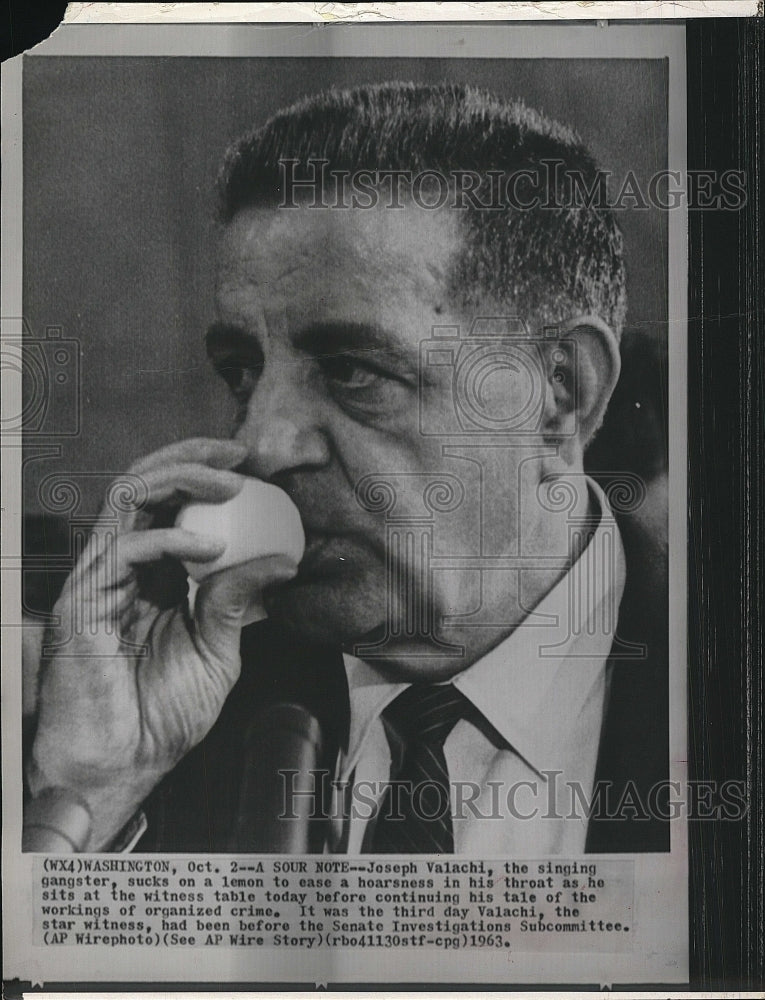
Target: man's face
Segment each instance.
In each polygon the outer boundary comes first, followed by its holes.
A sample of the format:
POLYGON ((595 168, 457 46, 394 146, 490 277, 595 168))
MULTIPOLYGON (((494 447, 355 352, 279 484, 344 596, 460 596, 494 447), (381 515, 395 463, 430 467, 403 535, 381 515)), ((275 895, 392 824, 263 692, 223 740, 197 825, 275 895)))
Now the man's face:
MULTIPOLYGON (((240 211, 224 233, 217 296, 219 321, 208 336, 209 353, 238 400, 237 438, 250 447, 243 471, 283 487, 297 504, 306 530, 307 550, 297 578, 268 596, 268 611, 312 639, 350 644, 383 628, 389 612, 389 596, 395 606, 403 600, 400 588, 390 588, 385 511, 364 509, 356 497, 357 484, 372 473, 396 482, 396 518, 423 517, 423 490, 432 474, 449 473, 465 487, 462 503, 433 522, 435 554, 476 554, 487 531, 502 534, 501 548, 513 552, 518 530, 517 477, 519 456, 485 454, 483 461, 494 464, 493 473, 465 457, 443 454, 455 422, 451 369, 432 369, 419 384, 419 346, 438 324, 469 327, 470 320, 448 303, 447 280, 450 263, 461 247, 455 215, 408 208, 399 210, 251 209, 240 211), (421 433, 420 404, 430 433, 421 433), (502 490, 493 488, 502 467, 502 490)), ((417 586, 431 589, 437 615, 474 610, 481 584, 474 570, 437 573, 417 586)), ((513 379, 501 371, 482 386, 485 393, 513 392, 513 379)), ((411 558, 400 549, 390 555, 393 563, 411 558)))

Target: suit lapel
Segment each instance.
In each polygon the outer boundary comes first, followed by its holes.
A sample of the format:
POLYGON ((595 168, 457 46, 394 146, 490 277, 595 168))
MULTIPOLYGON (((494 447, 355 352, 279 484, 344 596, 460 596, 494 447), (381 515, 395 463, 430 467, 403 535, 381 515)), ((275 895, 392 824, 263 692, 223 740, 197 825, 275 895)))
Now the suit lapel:
POLYGON ((666 574, 662 572, 662 554, 653 553, 632 522, 620 523, 627 561, 627 583, 618 618, 618 635, 607 667, 610 680, 595 779, 596 794, 588 828, 586 851, 590 853, 669 851, 669 846, 668 804, 669 751, 668 744, 668 663, 666 574), (644 655, 637 657, 622 657, 623 642, 644 646, 644 655))

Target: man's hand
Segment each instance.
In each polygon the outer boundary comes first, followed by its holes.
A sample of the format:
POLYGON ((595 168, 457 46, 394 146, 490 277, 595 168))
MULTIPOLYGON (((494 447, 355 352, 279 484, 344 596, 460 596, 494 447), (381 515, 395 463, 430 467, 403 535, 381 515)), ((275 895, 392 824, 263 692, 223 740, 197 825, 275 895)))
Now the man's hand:
POLYGON ((38 727, 27 775, 32 795, 51 785, 71 789, 86 801, 94 818, 88 850, 105 850, 150 791, 211 728, 240 672, 240 632, 249 597, 246 580, 237 574, 217 573, 203 582, 196 597, 195 620, 189 618, 185 604, 168 608, 142 584, 154 565, 166 559, 205 561, 218 558, 226 544, 173 527, 159 527, 157 523, 172 523, 172 513, 188 500, 223 502, 240 492, 242 478, 230 470, 244 459, 247 449, 233 441, 198 439, 172 444, 141 461, 130 471, 144 480, 149 499, 141 509, 122 515, 117 534, 96 530, 66 584, 54 611, 65 627, 71 622, 77 626, 61 654, 43 662, 41 670, 38 727))

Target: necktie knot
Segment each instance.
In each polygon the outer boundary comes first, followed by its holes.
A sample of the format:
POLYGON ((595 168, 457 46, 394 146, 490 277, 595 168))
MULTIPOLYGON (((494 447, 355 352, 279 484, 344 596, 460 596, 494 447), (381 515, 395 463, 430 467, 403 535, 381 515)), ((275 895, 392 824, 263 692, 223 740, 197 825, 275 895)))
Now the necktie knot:
POLYGON ((386 720, 404 741, 435 745, 442 745, 457 722, 467 715, 470 705, 466 697, 451 684, 416 683, 409 686, 385 709, 383 714, 386 720))

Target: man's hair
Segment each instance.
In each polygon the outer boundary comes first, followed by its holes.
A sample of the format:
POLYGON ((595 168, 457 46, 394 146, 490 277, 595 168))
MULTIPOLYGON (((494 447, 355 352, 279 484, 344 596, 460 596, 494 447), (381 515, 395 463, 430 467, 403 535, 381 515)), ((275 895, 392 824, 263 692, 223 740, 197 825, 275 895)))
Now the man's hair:
MULTIPOLYGON (((454 84, 424 85, 396 82, 347 90, 333 89, 302 100, 275 114, 260 128, 239 140, 228 152, 218 181, 220 221, 227 223, 242 208, 279 203, 284 196, 285 160, 298 161, 303 176, 312 177, 311 161, 327 160, 327 172, 404 171, 410 178, 427 171, 438 171, 454 189, 458 172, 469 172, 481 178, 476 194, 484 208, 467 203, 459 212, 464 237, 450 276, 450 292, 463 305, 477 305, 485 298, 522 317, 532 329, 563 323, 577 315, 596 314, 620 337, 626 309, 625 280, 622 238, 612 213, 587 198, 572 199, 571 178, 580 178, 577 190, 594 190, 602 177, 590 153, 571 129, 549 119, 517 100, 502 100, 481 89, 454 84), (525 208, 532 200, 534 177, 545 177, 546 188, 537 207, 525 208), (514 175, 517 200, 503 197, 498 206, 492 192, 508 190, 504 182, 514 175)), ((407 194, 405 177, 401 192, 407 194)))

